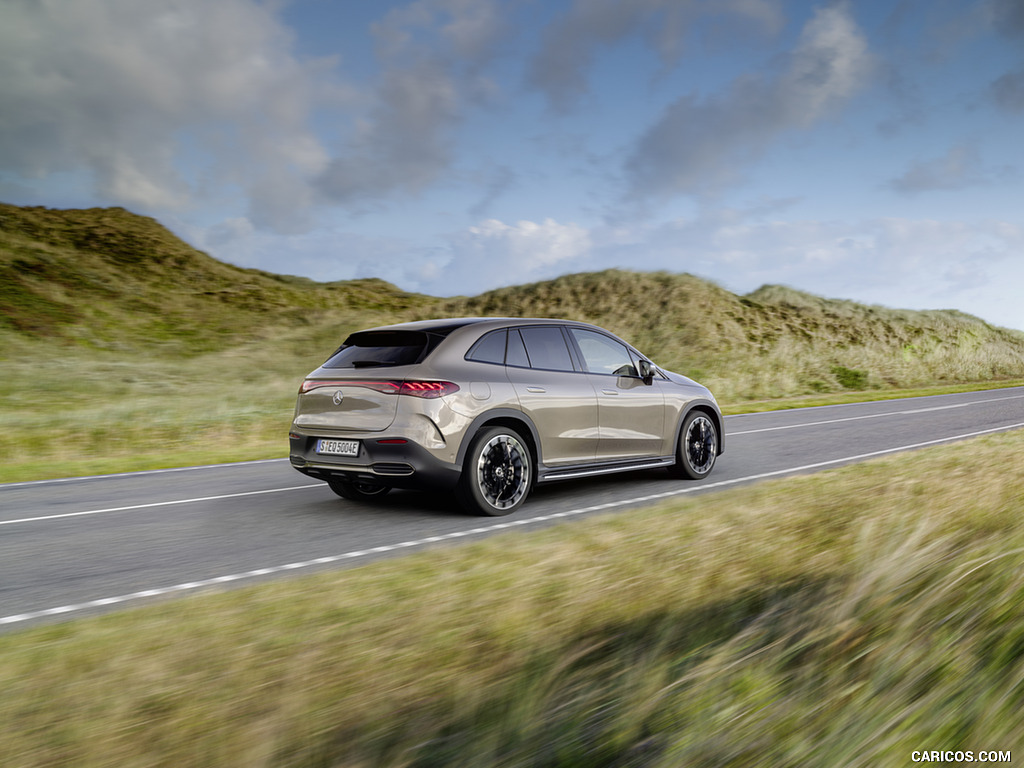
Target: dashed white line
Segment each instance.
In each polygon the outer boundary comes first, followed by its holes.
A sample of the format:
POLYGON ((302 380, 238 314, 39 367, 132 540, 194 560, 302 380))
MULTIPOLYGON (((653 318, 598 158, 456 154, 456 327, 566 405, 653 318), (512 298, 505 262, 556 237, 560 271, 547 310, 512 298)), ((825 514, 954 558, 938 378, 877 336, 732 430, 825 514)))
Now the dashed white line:
POLYGON ((382 553, 507 529, 512 527, 533 524, 631 505, 643 504, 696 492, 819 469, 829 466, 858 461, 885 455, 1024 427, 1022 422, 1014 424, 831 460, 716 482, 690 486, 671 491, 527 518, 501 522, 490 525, 330 556, 264 568, 166 587, 146 590, 120 596, 102 598, 82 603, 34 611, 0 618, 0 626, 152 597, 216 586, 224 583, 354 559, 382 553))

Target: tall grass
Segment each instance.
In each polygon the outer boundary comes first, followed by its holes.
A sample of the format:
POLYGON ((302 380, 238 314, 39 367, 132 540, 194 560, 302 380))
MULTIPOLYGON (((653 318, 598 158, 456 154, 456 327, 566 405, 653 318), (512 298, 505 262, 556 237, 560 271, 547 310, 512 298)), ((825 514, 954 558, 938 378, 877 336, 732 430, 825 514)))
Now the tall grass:
POLYGON ((1015 432, 800 478, 784 480, 530 533, 504 534, 470 546, 440 549, 357 568, 0 636, 0 764, 24 766, 540 766, 905 766, 914 750, 1018 750, 1024 747, 1024 522, 1023 432, 1015 432))
POLYGON ((1024 378, 1024 333, 997 328, 958 312, 910 312, 822 298, 772 285, 741 298, 695 276, 610 270, 492 291, 473 298, 441 299, 406 293, 378 279, 326 284, 226 265, 190 247, 153 220, 118 209, 57 211, 0 204, 0 481, 281 455, 297 383, 355 329, 419 318, 461 315, 544 316, 590 321, 620 334, 662 365, 706 383, 727 408, 758 400, 1024 378))

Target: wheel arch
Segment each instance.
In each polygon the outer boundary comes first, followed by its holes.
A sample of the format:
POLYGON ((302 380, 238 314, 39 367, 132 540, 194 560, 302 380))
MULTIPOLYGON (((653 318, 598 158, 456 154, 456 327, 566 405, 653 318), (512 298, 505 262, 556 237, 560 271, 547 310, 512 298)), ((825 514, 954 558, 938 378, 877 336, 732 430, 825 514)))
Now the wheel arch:
POLYGON ((701 412, 710 417, 718 434, 717 455, 722 455, 725 451, 725 444, 724 421, 720 411, 712 402, 704 400, 696 400, 680 414, 675 430, 674 454, 678 454, 680 440, 681 440, 683 423, 690 414, 696 411, 701 412))
POLYGON ((530 418, 521 411, 507 408, 485 412, 476 417, 465 431, 465 435, 459 448, 456 459, 457 466, 462 467, 470 445, 477 434, 483 429, 493 426, 505 426, 516 430, 527 442, 527 446, 531 453, 536 467, 540 466, 542 460, 539 435, 535 426, 530 418))

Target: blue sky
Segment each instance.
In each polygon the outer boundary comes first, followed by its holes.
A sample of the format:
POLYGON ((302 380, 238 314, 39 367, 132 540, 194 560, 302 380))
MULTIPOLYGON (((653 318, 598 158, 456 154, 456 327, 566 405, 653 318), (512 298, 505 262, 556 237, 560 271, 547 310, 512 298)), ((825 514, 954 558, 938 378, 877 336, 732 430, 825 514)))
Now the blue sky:
POLYGON ((788 2, 784 0, 275 0, 1 0, 0 10, 0 201, 62 208, 118 205, 158 219, 190 243, 227 262, 327 281, 375 275, 409 290, 447 296, 612 267, 696 273, 740 294, 776 282, 822 295, 904 308, 956 308, 1003 326, 1024 329, 1024 7, 1022 0, 851 2, 788 2))

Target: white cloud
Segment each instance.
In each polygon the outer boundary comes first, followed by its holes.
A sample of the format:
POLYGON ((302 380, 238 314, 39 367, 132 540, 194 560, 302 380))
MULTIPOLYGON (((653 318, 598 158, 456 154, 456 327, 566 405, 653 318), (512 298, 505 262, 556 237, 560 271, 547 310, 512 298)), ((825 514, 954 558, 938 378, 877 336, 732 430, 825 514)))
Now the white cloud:
POLYGON ((757 158, 782 132, 810 127, 842 106, 865 80, 871 68, 867 42, 844 4, 818 10, 804 28, 799 44, 787 58, 785 69, 774 76, 752 73, 737 79, 723 94, 702 99, 692 95, 677 99, 639 141, 625 164, 630 196, 635 199, 656 198, 682 194, 700 196, 712 194, 737 181, 741 167, 757 158))
MULTIPOLYGON (((1020 42, 1024 40, 1024 5, 1018 0, 991 0, 987 5, 990 15, 990 22, 995 32, 1019 47, 1020 42)), ((1024 112, 1024 65, 1020 65, 1015 69, 1007 72, 996 79, 991 85, 991 91, 995 101, 999 106, 1011 112, 1024 112)))
POLYGON ((681 56, 687 35, 699 20, 713 16, 728 17, 730 42, 734 43, 751 30, 758 34, 776 34, 784 24, 777 0, 723 0, 709 5, 690 0, 576 0, 568 12, 545 29, 540 49, 530 64, 527 73, 527 82, 543 92, 551 106, 560 111, 570 109, 587 91, 587 71, 601 47, 613 45, 639 33, 658 54, 665 68, 673 66, 681 56))
POLYGON ((563 224, 548 218, 542 222, 524 221, 508 224, 496 219, 487 219, 451 237, 444 251, 446 255, 443 266, 437 271, 437 278, 423 286, 423 290, 435 292, 439 295, 472 294, 503 285, 519 284, 552 277, 581 268, 582 260, 589 256, 592 244, 589 230, 574 223, 563 224))
POLYGON ((483 72, 509 32, 495 0, 420 0, 392 11, 374 27, 378 56, 385 67, 374 90, 374 105, 353 136, 343 154, 332 161, 317 181, 320 192, 331 200, 348 206, 369 198, 383 198, 397 193, 416 194, 438 180, 454 161, 453 134, 463 118, 467 105, 488 97, 496 88, 483 72))
POLYGON ((945 156, 931 160, 914 162, 904 174, 890 181, 888 186, 899 193, 908 195, 937 190, 957 190, 978 186, 983 186, 1013 180, 1018 174, 1011 166, 991 167, 986 166, 977 150, 972 146, 958 145, 951 148, 945 156))
MULTIPOLYGON (((291 187, 326 163, 326 152, 306 125, 313 105, 342 97, 324 75, 329 62, 300 61, 291 54, 292 37, 265 5, 251 0, 179 0, 173 3, 132 0, 16 0, 5 4, 0 43, 0 168, 29 179, 66 171, 91 173, 101 199, 147 210, 182 209, 194 201, 199 185, 185 169, 191 152, 216 158, 209 176, 256 194, 267 185, 291 187)), ((284 220, 300 201, 294 195, 276 199, 277 217, 284 220)))

